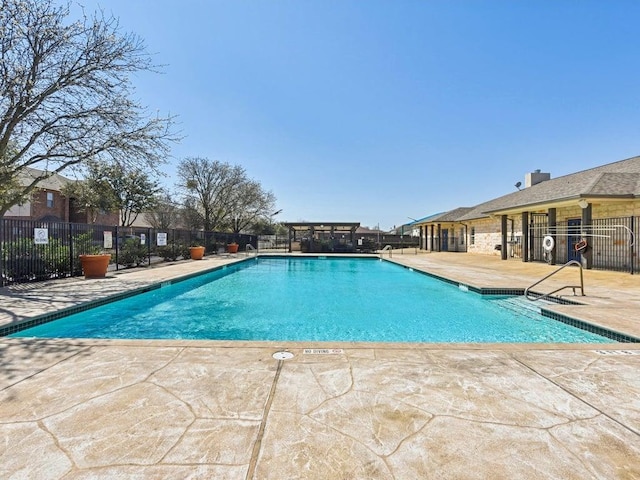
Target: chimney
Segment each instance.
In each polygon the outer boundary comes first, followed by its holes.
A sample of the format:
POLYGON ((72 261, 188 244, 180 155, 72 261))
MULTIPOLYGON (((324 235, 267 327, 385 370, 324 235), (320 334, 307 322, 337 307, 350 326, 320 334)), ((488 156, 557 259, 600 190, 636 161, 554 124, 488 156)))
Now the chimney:
POLYGON ((550 179, 550 173, 541 173, 541 169, 538 169, 533 172, 525 174, 525 188, 527 188, 545 181, 550 179))

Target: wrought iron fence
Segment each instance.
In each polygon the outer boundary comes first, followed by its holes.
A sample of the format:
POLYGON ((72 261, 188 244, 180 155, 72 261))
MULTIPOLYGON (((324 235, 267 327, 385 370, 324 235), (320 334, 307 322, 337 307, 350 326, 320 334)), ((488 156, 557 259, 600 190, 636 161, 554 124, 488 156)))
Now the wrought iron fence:
MULTIPOLYGON (((581 254, 576 249, 576 245, 581 239, 586 239, 592 260, 592 268, 599 269, 635 273, 639 271, 637 259, 638 243, 640 232, 640 217, 621 217, 598 219, 593 219, 590 225, 582 225, 580 219, 574 219, 558 222, 555 227, 548 227, 545 217, 541 216, 533 218, 530 224, 529 251, 531 261, 547 261, 548 257, 543 247, 543 240, 546 235, 553 234, 555 238, 556 263, 561 264, 573 260, 581 260, 581 254)), ((520 253, 514 257, 521 257, 520 253)))
POLYGON ((142 227, 121 227, 109 225, 83 224, 7 219, 0 219, 0 286, 11 284, 82 275, 79 255, 103 252, 111 253, 112 259, 111 269, 117 269, 149 265, 154 262, 189 258, 188 246, 203 245, 207 254, 221 253, 232 242, 238 243, 241 252, 249 244, 257 249, 257 237, 251 235, 177 229, 157 229, 142 227))
POLYGON ((635 264, 635 255, 636 249, 633 240, 638 238, 637 226, 638 222, 638 217, 620 217, 616 218, 598 219, 592 222, 593 226, 587 233, 588 242, 593 250, 593 268, 633 272, 638 270, 635 264))

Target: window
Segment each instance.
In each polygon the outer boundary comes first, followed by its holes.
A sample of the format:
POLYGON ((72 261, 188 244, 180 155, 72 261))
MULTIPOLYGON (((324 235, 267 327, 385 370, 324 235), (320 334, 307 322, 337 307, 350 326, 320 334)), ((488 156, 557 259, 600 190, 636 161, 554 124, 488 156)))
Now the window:
POLYGON ((46 204, 48 208, 53 208, 54 206, 54 194, 51 192, 47 192, 46 195, 46 204))
POLYGON ((471 227, 470 236, 470 244, 473 245, 475 244, 475 227, 471 227))

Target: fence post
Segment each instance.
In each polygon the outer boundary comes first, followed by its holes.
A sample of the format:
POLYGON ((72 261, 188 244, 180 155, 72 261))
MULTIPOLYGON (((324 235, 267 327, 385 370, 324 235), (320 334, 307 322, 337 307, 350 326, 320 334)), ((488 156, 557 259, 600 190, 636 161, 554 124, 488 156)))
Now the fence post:
POLYGON ((147 229, 147 238, 146 238, 148 258, 148 266, 152 265, 151 264, 151 229, 149 226, 147 229))
POLYGON ((69 276, 72 277, 74 276, 74 264, 73 257, 74 259, 73 238, 73 223, 68 223, 68 230, 69 258, 69 276))
POLYGON ((4 259, 5 253, 4 249, 5 243, 5 235, 4 237, 6 219, 0 217, 0 286, 5 286, 5 257, 4 259))
POLYGON ((118 257, 119 255, 119 236, 118 227, 116 224, 115 229, 115 245, 116 259, 115 257, 116 271, 120 270, 119 269, 118 257))

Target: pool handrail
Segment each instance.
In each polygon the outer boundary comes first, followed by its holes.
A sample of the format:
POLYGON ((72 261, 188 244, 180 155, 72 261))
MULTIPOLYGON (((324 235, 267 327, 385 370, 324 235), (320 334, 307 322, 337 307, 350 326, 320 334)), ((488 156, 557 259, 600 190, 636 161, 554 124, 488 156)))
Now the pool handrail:
POLYGON ((392 258, 392 251, 393 249, 391 245, 386 245, 380 252, 380 258, 382 258, 385 251, 389 250, 389 258, 392 258))
POLYGON ((531 301, 537 301, 550 296, 566 288, 572 288, 574 296, 576 296, 576 288, 580 288, 582 296, 585 296, 584 290, 583 269, 582 264, 576 260, 570 260, 570 261, 561 266, 560 267, 525 289, 524 294, 527 299, 531 301), (530 289, 546 280, 560 271, 570 265, 578 265, 579 267, 580 285, 566 285, 557 289, 542 295, 531 298, 530 293, 530 289))
POLYGON ((258 252, 251 244, 246 244, 245 249, 245 253, 248 257, 249 253, 249 251, 251 250, 255 253, 252 255, 257 256, 258 252))

